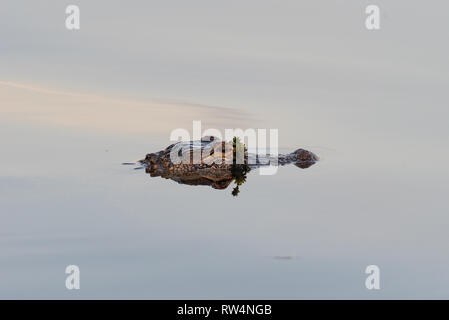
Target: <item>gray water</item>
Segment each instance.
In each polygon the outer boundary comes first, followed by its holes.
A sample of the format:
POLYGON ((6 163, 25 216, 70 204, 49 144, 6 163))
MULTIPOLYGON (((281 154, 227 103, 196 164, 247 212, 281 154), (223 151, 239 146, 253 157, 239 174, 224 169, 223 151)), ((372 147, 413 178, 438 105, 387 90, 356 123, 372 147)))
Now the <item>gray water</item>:
POLYGON ((209 298, 283 298, 288 299, 307 298, 449 298, 448 142, 449 131, 447 42, 443 40, 448 29, 448 5, 406 1, 378 1, 382 11, 382 29, 371 33, 364 28, 364 8, 369 2, 336 3, 324 1, 285 1, 227 2, 219 5, 201 1, 131 5, 115 2, 80 2, 83 26, 77 34, 64 29, 64 7, 55 0, 21 6, 19 1, 8 1, 1 7, 0 85, 0 298, 209 298), (232 185, 223 191, 204 186, 194 187, 151 176, 120 163, 134 161, 170 145, 169 133, 179 127, 191 130, 192 120, 202 120, 207 128, 277 128, 282 153, 304 148, 316 153, 322 160, 304 171, 292 165, 280 168, 275 176, 263 176, 251 170, 237 197, 231 195, 232 185), (381 270, 380 290, 365 289, 365 267, 374 264, 381 270), (78 265, 81 273, 81 290, 66 290, 66 265, 78 265))

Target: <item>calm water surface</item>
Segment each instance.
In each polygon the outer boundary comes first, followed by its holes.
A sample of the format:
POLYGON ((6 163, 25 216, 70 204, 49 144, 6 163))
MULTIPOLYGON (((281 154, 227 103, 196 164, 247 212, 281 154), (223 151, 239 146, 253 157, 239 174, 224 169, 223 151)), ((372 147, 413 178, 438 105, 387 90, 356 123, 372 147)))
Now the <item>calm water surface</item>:
POLYGON ((448 192, 449 171, 448 44, 444 37, 449 29, 449 2, 428 3, 414 0, 376 1, 381 10, 381 30, 370 32, 364 27, 366 2, 244 0, 240 1, 148 1, 131 4, 102 0, 80 2, 82 28, 74 33, 64 29, 65 5, 55 0, 39 2, 7 0, 0 7, 0 213, 0 298, 253 298, 449 298, 449 215, 448 192), (171 129, 191 128, 193 119, 213 128, 277 128, 283 153, 305 148, 321 156, 321 161, 304 171, 292 165, 281 168, 275 176, 260 176, 257 171, 250 172, 237 197, 231 195, 233 184, 225 190, 190 186, 151 176, 120 163, 134 161, 168 146, 171 129), (65 289, 65 268, 72 263, 81 269, 81 291, 65 289), (381 291, 367 291, 365 267, 374 263, 381 269, 381 291))
POLYGON ((134 135, 95 134, 78 130, 44 129, 37 126, 1 125, 2 137, 0 259, 0 297, 5 298, 330 298, 448 297, 449 276, 447 198, 447 177, 428 163, 428 158, 411 159, 399 166, 396 159, 368 159, 379 151, 357 156, 351 149, 340 150, 318 147, 310 149, 322 157, 322 161, 304 171, 292 165, 280 168, 275 176, 261 176, 255 171, 251 171, 238 197, 231 197, 232 184, 227 190, 215 190, 206 186, 194 187, 159 178, 151 178, 143 171, 120 165, 123 161, 140 159, 146 152, 160 150, 169 143, 164 139, 151 141, 134 135), (377 293, 369 292, 364 288, 364 269, 369 263, 381 266, 383 289, 377 293), (80 265, 82 290, 70 292, 64 288, 65 266, 70 264, 80 265), (423 162, 430 169, 416 170, 413 164, 423 162))

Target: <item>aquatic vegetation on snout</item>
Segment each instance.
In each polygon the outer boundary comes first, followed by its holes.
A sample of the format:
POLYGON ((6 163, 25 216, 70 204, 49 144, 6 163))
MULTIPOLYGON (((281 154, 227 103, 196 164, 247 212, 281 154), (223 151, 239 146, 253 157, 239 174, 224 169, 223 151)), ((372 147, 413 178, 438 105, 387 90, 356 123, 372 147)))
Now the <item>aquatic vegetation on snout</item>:
POLYGON ((204 137, 199 141, 180 142, 170 145, 165 149, 155 153, 147 154, 145 158, 139 161, 145 169, 145 172, 152 177, 160 177, 173 180, 179 183, 194 186, 206 185, 216 189, 225 189, 234 181, 236 186, 232 189, 232 195, 237 196, 240 191, 240 186, 246 182, 247 174, 253 169, 264 166, 277 165, 283 166, 292 163, 299 167, 304 169, 309 167, 318 161, 318 157, 311 152, 303 149, 299 149, 287 155, 279 155, 276 157, 261 157, 260 155, 248 153, 246 146, 237 138, 234 138, 232 142, 223 142, 214 137, 204 137), (172 161, 173 154, 179 155, 179 161, 172 161), (237 161, 239 153, 244 155, 243 161, 237 161), (201 159, 195 162, 194 159, 201 159))

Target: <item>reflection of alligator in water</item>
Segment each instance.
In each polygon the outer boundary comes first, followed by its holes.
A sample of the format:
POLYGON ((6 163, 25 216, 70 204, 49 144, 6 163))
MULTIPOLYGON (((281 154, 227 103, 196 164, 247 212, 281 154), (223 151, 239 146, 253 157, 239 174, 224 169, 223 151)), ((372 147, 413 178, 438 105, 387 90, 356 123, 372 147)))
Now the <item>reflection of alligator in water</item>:
POLYGON ((171 145, 164 150, 154 153, 147 154, 145 159, 139 161, 145 168, 146 172, 152 177, 160 177, 173 180, 179 183, 195 186, 202 185, 208 185, 216 189, 224 189, 228 187, 231 182, 235 180, 236 186, 232 193, 235 197, 239 192, 239 186, 246 181, 246 175, 251 169, 271 165, 284 165, 292 163, 299 167, 304 169, 309 167, 318 161, 318 157, 311 152, 303 149, 299 149, 289 154, 284 155, 261 157, 258 155, 248 153, 244 145, 235 139, 233 143, 224 142, 212 137, 204 137, 201 141, 179 142, 171 145), (236 162, 236 152, 240 152, 243 156, 243 160, 241 164, 236 162))

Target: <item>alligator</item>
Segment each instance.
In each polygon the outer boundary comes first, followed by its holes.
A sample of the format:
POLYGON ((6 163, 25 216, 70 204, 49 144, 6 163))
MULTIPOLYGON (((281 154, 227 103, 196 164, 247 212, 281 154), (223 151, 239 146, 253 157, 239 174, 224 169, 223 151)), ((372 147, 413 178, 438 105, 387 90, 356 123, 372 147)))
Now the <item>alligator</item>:
POLYGON ((238 186, 245 182, 247 173, 252 169, 273 165, 283 166, 292 163, 303 169, 310 167, 320 159, 313 153, 303 149, 298 149, 290 154, 273 156, 262 156, 257 154, 249 153, 244 145, 236 138, 231 142, 222 141, 215 137, 209 136, 196 141, 177 142, 158 152, 148 154, 139 162, 151 177, 160 177, 173 180, 179 183, 195 186, 202 185, 210 186, 215 189, 226 189, 234 179, 237 185, 232 194, 237 195, 239 191, 238 186), (237 154, 242 155, 239 163, 237 154))

